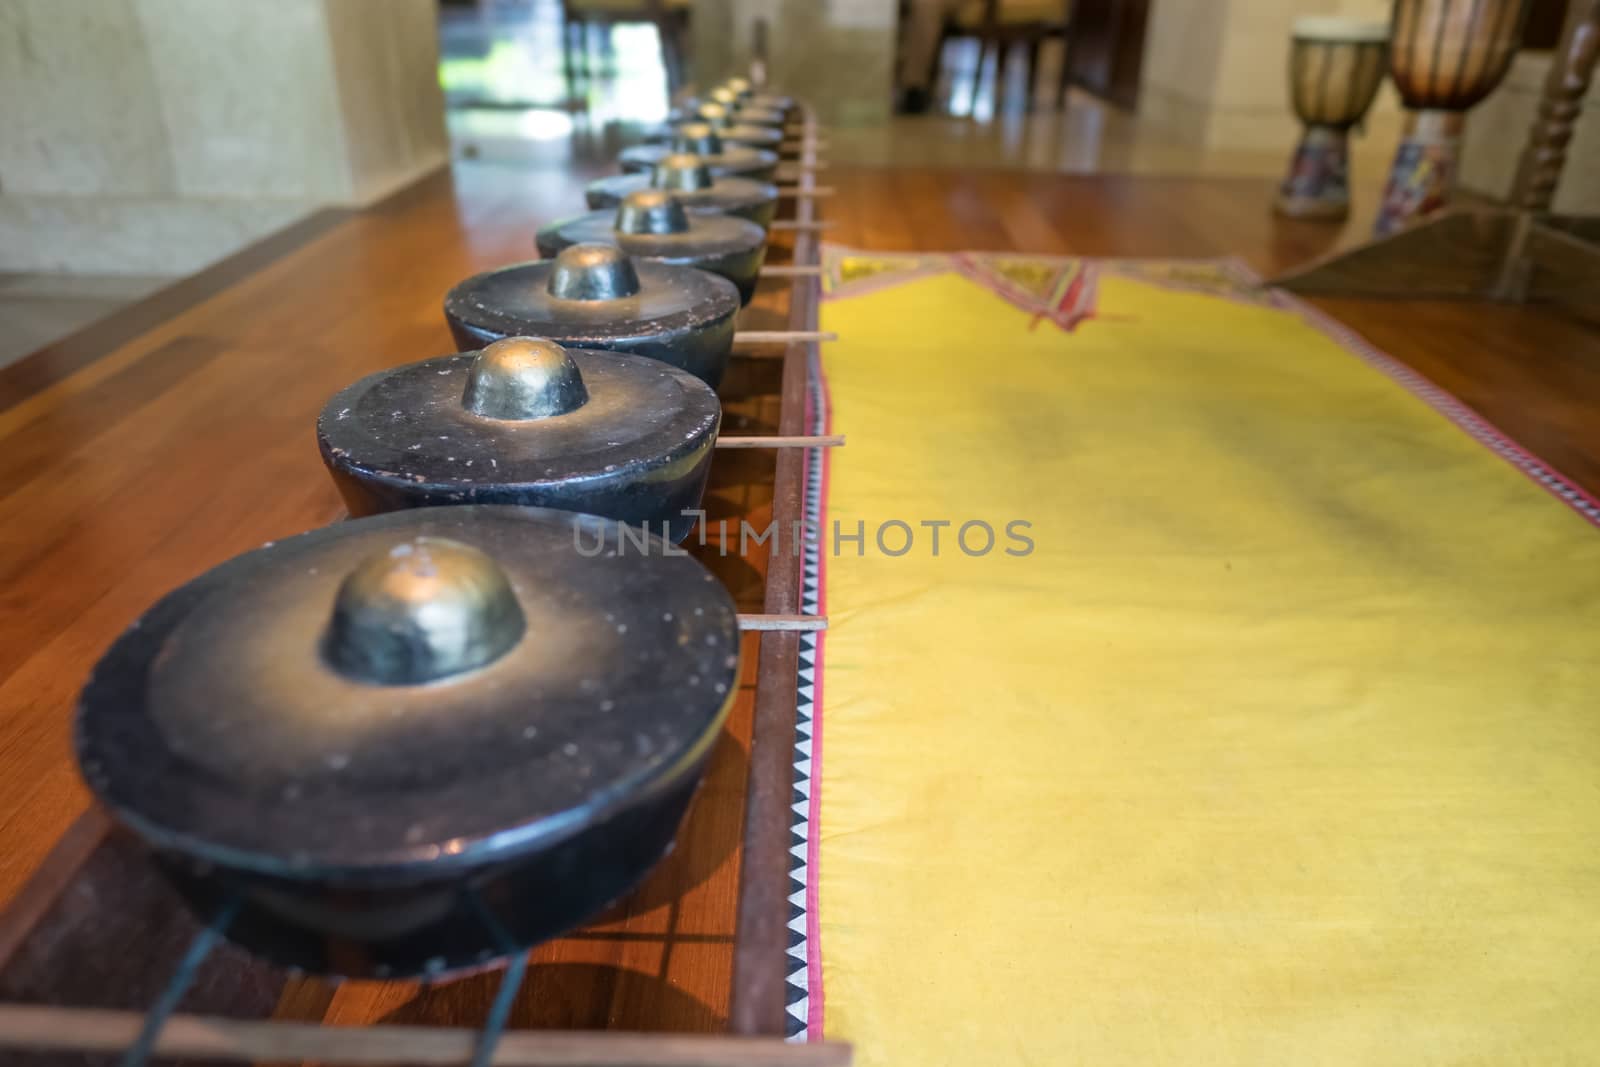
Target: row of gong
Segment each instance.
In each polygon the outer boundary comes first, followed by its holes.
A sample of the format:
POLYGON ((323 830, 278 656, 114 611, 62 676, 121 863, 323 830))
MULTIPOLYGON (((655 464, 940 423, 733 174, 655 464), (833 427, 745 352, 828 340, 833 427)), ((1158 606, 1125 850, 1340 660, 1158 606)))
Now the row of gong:
POLYGON ((669 848, 732 702, 740 671, 739 619, 727 591, 699 562, 674 549, 698 506, 721 416, 715 388, 729 359, 735 314, 754 286, 778 194, 771 182, 793 100, 754 96, 747 82, 731 81, 663 143, 630 150, 623 162, 637 172, 591 186, 593 214, 540 231, 541 260, 476 275, 450 291, 444 308, 462 353, 381 371, 337 393, 318 421, 319 446, 353 518, 249 552, 166 595, 111 646, 82 691, 75 745, 84 779, 117 819, 140 836, 193 907, 227 937, 275 963, 319 973, 375 977, 434 974, 510 955, 577 924, 632 887, 669 848), (644 551, 616 520, 662 532, 644 551))

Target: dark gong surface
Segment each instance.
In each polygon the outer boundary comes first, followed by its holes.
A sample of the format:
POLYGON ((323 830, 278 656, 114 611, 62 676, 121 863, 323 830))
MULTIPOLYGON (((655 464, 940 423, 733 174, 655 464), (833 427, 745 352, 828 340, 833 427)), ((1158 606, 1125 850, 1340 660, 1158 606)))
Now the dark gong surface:
POLYGON ((485 417, 463 402, 478 353, 463 353, 377 372, 333 396, 318 421, 318 446, 352 516, 440 504, 489 503, 534 505, 588 513, 642 525, 676 543, 688 535, 695 519, 683 513, 699 507, 720 419, 720 404, 714 391, 698 378, 658 360, 621 353, 572 349, 565 353, 580 379, 584 396, 570 411, 530 417, 485 417))
POLYGON ((586 256, 594 261, 578 269, 604 272, 616 269, 616 263, 602 261, 603 255, 626 259, 615 247, 573 246, 556 259, 522 263, 477 275, 453 287, 444 301, 445 314, 457 343, 464 349, 475 349, 506 336, 544 337, 568 347, 606 349, 648 356, 687 370, 715 388, 720 381, 730 355, 740 296, 736 287, 724 278, 696 269, 651 262, 629 263, 637 281, 637 291, 622 292, 598 286, 592 298, 562 297, 549 291, 561 263, 586 256))
POLYGON ((575 923, 629 887, 666 848, 731 701, 738 664, 737 622, 730 596, 706 569, 653 538, 644 549, 622 542, 613 523, 545 509, 478 506, 418 510, 339 523, 240 555, 165 596, 114 643, 94 670, 81 698, 74 734, 81 772, 108 808, 154 848, 182 887, 203 909, 228 894, 244 897, 244 909, 228 935, 278 962, 348 974, 432 971, 504 953, 575 923), (449 577, 445 545, 459 555, 492 559, 522 618, 501 655, 480 666, 415 685, 366 680, 335 666, 334 613, 358 570, 431 549, 449 577))
MULTIPOLYGON (((751 221, 765 229, 769 227, 776 213, 778 198, 777 186, 768 183, 732 177, 709 177, 709 183, 703 188, 671 188, 689 212, 728 214, 751 221)), ((586 202, 591 209, 614 209, 627 194, 651 188, 662 188, 653 172, 615 175, 593 181, 585 187, 586 202)), ((674 157, 668 156, 663 161, 663 165, 674 157)))
MULTIPOLYGON (((777 152, 725 143, 719 151, 701 152, 713 174, 722 177, 740 177, 763 182, 770 181, 775 174, 779 160, 777 152)), ((635 173, 649 170, 667 156, 675 152, 687 150, 680 142, 669 144, 652 144, 636 145, 622 151, 618 158, 620 167, 627 173, 635 173)))
POLYGON ((779 160, 777 153, 769 150, 725 143, 710 126, 703 123, 691 123, 680 127, 670 144, 649 144, 632 146, 619 154, 619 163, 625 172, 648 171, 668 156, 677 153, 692 153, 702 156, 705 164, 716 177, 740 177, 769 182, 775 173, 779 160))
POLYGON ((742 305, 752 299, 765 252, 766 232, 749 220, 718 213, 691 213, 664 201, 676 193, 653 189, 629 193, 618 210, 601 210, 553 223, 538 230, 536 240, 540 255, 551 259, 570 246, 581 244, 614 244, 636 261, 652 261, 701 269, 725 277, 738 288, 742 305))
MULTIPOLYGON (((727 144, 778 151, 784 139, 783 131, 775 126, 739 122, 724 125, 718 124, 715 128, 719 137, 727 144)), ((675 138, 682 124, 652 130, 646 137, 647 142, 653 144, 670 144, 675 138)))
MULTIPOLYGON (((787 120, 785 114, 780 111, 753 106, 738 106, 731 115, 734 125, 779 130, 780 132, 787 120)), ((724 132, 719 127, 719 133, 724 132)))
POLYGON ((793 96, 757 93, 743 100, 741 107, 779 112, 786 117, 797 110, 797 102, 793 96))

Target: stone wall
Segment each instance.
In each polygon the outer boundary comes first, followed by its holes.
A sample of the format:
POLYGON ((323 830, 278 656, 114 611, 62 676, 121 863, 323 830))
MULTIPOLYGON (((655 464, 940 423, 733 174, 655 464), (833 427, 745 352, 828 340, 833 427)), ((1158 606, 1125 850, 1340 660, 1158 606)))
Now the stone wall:
POLYGON ((270 0, 242 3, 207 0, 8 0, 0 6, 0 98, 6 101, 6 121, 0 124, 0 270, 186 274, 326 204, 363 204, 441 163, 449 155, 438 79, 434 0, 270 0))

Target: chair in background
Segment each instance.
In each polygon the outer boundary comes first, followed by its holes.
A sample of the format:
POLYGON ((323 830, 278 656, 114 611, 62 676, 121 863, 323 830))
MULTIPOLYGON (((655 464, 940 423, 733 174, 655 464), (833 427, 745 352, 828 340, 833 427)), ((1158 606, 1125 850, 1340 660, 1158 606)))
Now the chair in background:
POLYGON ((563 53, 569 95, 576 100, 580 57, 587 61, 589 32, 594 27, 607 28, 622 23, 648 23, 656 27, 661 44, 664 68, 667 75, 669 98, 683 85, 685 65, 684 61, 692 0, 563 0, 563 53))
MULTIPOLYGON (((1005 60, 1017 44, 1026 45, 1026 63, 1027 107, 1031 109, 1039 55, 1044 42, 1053 38, 1062 39, 1064 51, 1068 46, 1073 0, 965 0, 947 17, 930 84, 937 86, 945 43, 954 38, 972 38, 978 40, 979 52, 972 90, 972 106, 976 104, 987 57, 994 54, 997 104, 1004 87, 1005 60)), ((1064 105, 1071 65, 1064 53, 1055 96, 1055 106, 1059 109, 1064 105)))

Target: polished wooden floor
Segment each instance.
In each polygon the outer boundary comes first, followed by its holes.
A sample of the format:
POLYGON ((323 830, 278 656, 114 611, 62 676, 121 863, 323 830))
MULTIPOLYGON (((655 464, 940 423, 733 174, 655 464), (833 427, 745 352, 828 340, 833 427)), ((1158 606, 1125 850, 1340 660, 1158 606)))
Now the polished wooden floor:
MULTIPOLYGON (((70 761, 69 726, 75 692, 102 648, 163 591, 240 551, 332 520, 341 510, 315 450, 312 425, 325 398, 363 373, 451 350, 439 305, 445 289, 472 271, 531 256, 534 225, 582 207, 577 176, 479 163, 436 174, 368 211, 329 214, 0 373, 0 785, 0 902, 8 901, 88 800, 70 761)), ((1236 256, 1267 274, 1329 250, 1341 232, 1270 215, 1271 182, 1256 179, 1083 177, 1003 171, 840 168, 827 174, 838 195, 824 206, 837 243, 879 250, 999 250, 1115 257, 1236 256)), ((517 1013, 519 1025, 717 1030, 726 1016, 749 699, 746 692, 675 856, 638 895, 588 931, 541 949, 517 1013)), ((1328 300, 1322 307, 1457 395, 1591 491, 1600 489, 1600 333, 1550 310, 1438 302, 1328 300)), ((429 991, 410 985, 291 983, 279 1013, 352 1022, 382 1018, 461 1023, 480 1019, 489 976, 429 991)), ((770 421, 771 361, 748 360, 729 387, 734 422, 758 433, 770 421)), ((760 471, 731 471, 725 513, 759 512, 760 471)), ((733 561, 723 575, 744 596, 758 587, 758 570, 733 561)))

